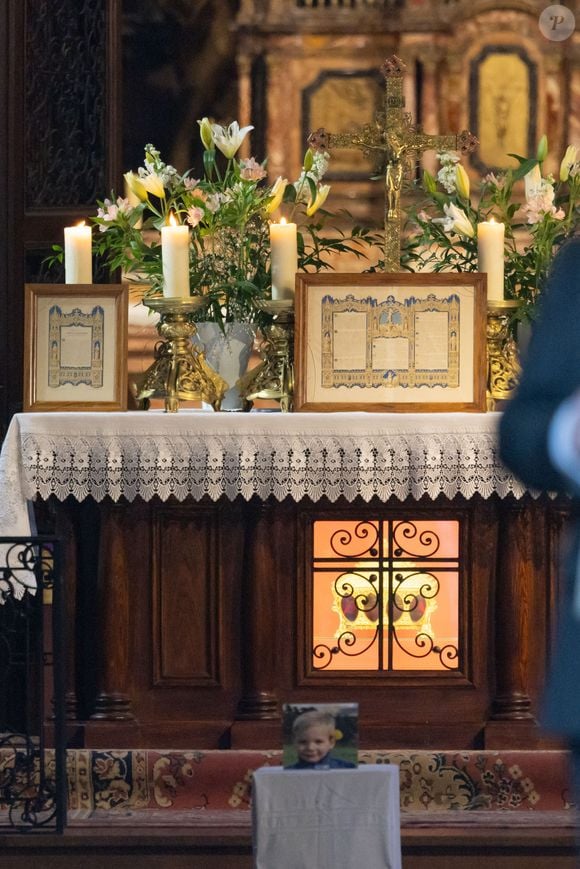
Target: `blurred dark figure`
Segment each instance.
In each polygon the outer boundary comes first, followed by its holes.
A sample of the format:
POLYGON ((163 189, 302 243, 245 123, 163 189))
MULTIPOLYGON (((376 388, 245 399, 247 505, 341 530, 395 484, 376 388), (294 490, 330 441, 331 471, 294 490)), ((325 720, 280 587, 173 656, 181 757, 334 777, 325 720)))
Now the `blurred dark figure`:
POLYGON ((528 487, 546 491, 571 493, 574 499, 575 524, 565 560, 561 566, 563 595, 559 603, 556 643, 552 653, 540 717, 544 729, 567 740, 572 752, 575 804, 580 805, 580 589, 577 577, 579 573, 580 527, 577 508, 580 478, 580 236, 565 243, 555 258, 523 367, 520 385, 514 398, 507 406, 500 423, 500 450, 502 460, 528 487))

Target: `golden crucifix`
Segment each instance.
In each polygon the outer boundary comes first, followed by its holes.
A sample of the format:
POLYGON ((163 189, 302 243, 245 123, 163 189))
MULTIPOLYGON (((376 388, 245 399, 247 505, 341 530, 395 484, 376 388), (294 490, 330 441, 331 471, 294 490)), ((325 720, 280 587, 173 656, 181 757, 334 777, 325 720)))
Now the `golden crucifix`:
POLYGON ((412 124, 411 115, 404 111, 403 80, 406 65, 395 55, 391 55, 380 68, 385 80, 385 93, 383 111, 379 112, 372 123, 364 126, 360 130, 341 134, 332 134, 321 128, 311 134, 308 140, 309 146, 316 150, 325 150, 334 147, 359 147, 368 157, 379 153, 385 157, 384 270, 388 272, 400 272, 401 222, 400 195, 403 175, 410 157, 417 159, 426 150, 456 150, 466 153, 475 149, 478 143, 477 138, 467 131, 454 135, 430 135, 423 133, 420 128, 412 124))

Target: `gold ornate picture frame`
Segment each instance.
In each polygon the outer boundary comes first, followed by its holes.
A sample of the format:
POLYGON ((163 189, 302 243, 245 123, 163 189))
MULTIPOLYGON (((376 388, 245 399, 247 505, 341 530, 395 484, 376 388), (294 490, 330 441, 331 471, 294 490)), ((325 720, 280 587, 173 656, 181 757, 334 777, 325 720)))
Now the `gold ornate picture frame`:
POLYGON ((25 289, 24 390, 23 405, 25 411, 125 411, 127 404, 127 343, 128 285, 26 284, 25 289))
POLYGON ((299 411, 333 411, 434 412, 465 411, 482 412, 486 410, 486 279, 484 274, 339 274, 330 272, 322 274, 300 274, 296 276, 295 383, 294 410, 299 411))
POLYGON ((507 43, 492 43, 483 46, 476 56, 471 59, 469 66, 469 127, 480 140, 476 154, 470 155, 470 163, 481 174, 513 168, 515 164, 512 154, 534 154, 538 137, 538 106, 540 105, 537 64, 522 45, 507 43))

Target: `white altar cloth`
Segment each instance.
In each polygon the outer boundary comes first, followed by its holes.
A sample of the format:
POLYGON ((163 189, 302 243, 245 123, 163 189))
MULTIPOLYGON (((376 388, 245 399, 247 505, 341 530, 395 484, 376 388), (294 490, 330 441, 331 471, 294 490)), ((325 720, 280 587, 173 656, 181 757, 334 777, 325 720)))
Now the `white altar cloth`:
POLYGON ((401 869, 399 770, 397 765, 364 765, 354 769, 317 771, 289 770, 272 767, 263 767, 255 771, 253 782, 253 840, 255 869, 339 869, 345 867, 368 867, 374 869, 401 869))
POLYGON ((283 498, 320 500, 390 498, 457 496, 523 495, 525 489, 500 463, 497 444, 498 413, 477 414, 265 413, 233 414, 183 410, 173 415, 162 411, 106 413, 19 413, 13 418, 0 454, 0 537, 30 533, 26 500, 42 497, 112 499, 192 498, 283 498))

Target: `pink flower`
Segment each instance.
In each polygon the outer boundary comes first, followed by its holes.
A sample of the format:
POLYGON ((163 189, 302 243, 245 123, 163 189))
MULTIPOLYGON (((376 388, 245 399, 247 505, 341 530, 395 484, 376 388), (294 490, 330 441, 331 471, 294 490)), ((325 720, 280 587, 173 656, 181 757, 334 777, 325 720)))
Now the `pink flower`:
POLYGON ((554 199, 554 193, 553 188, 549 187, 530 197, 522 209, 525 215, 528 224, 533 225, 541 222, 546 215, 550 215, 557 220, 562 220, 565 216, 564 210, 556 207, 553 203, 554 199))
POLYGON ((204 212, 203 209, 195 206, 191 206, 187 211, 187 221, 192 228, 194 228, 200 223, 204 216, 204 212))
MULTIPOLYGON (((128 213, 132 210, 128 199, 120 197, 118 197, 115 204, 108 199, 103 200, 103 207, 99 207, 96 216, 106 222, 111 222, 116 221, 120 214, 128 213)), ((101 232, 105 232, 107 228, 105 225, 101 224, 99 228, 101 232)))
POLYGON ((524 177, 525 185, 526 204, 522 208, 528 223, 532 225, 541 222, 545 215, 550 215, 557 220, 565 218, 565 212, 554 205, 555 193, 552 176, 546 179, 542 178, 538 165, 524 177))
POLYGON ((482 180, 483 184, 487 184, 491 185, 495 187, 499 190, 502 190, 505 184, 505 175, 501 175, 498 177, 495 173, 491 172, 486 174, 482 180))
POLYGON ((245 180, 258 181, 266 177, 266 172, 262 166, 256 161, 254 157, 250 157, 249 159, 242 159, 240 162, 240 177, 245 180))
POLYGON ((208 194, 203 189, 199 187, 194 187, 190 192, 191 197, 199 200, 203 202, 206 202, 208 198, 208 194))

